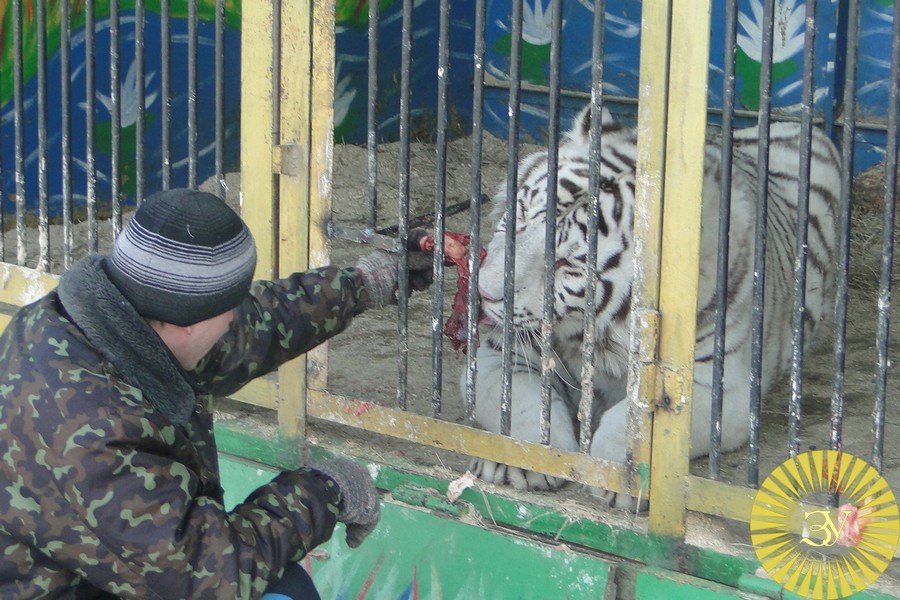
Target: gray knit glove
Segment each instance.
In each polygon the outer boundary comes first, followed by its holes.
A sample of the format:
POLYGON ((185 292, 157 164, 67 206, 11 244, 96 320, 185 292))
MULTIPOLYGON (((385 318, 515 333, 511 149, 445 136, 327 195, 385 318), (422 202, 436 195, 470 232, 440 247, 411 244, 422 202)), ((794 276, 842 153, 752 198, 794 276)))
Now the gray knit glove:
MULTIPOLYGON (((362 279, 367 295, 367 308, 380 308, 397 302, 397 297, 399 266, 399 255, 382 250, 378 250, 362 258, 355 267, 362 279)), ((428 234, 419 228, 410 231, 408 241, 409 281, 411 290, 421 291, 427 289, 433 281, 433 253, 420 250, 420 240, 428 234)))
POLYGON ((360 259, 355 268, 361 276, 367 297, 367 307, 372 308, 380 308, 394 302, 399 269, 397 256, 381 249, 376 251, 360 259))
POLYGON ((357 548, 375 528, 380 518, 380 506, 379 495, 367 470, 357 463, 347 459, 335 458, 314 463, 311 467, 332 480, 337 486, 340 496, 338 520, 346 524, 346 540, 348 547, 357 548))

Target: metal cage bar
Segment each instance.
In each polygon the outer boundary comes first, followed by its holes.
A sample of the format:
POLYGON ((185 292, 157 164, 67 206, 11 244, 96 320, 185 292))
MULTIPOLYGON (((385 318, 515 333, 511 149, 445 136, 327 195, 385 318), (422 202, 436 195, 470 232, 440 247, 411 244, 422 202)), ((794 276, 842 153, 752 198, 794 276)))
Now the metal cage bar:
POLYGON ((769 125, 770 121, 774 24, 774 2, 765 2, 763 16, 762 57, 760 79, 760 101, 758 122, 759 138, 757 157, 758 180, 759 184, 756 217, 753 293, 753 322, 751 332, 750 415, 750 428, 748 482, 751 487, 757 487, 759 483, 760 425, 762 392, 763 330, 768 210, 769 125))
POLYGON ((434 281, 432 287, 432 381, 433 385, 432 398, 432 413, 435 418, 441 417, 443 374, 443 311, 445 283, 444 256, 445 252, 444 235, 446 228, 446 214, 448 139, 448 92, 450 64, 449 60, 450 0, 440 0, 439 15, 437 114, 436 161, 434 214, 434 237, 435 241, 433 263, 434 281))
POLYGON ((119 68, 120 56, 119 52, 120 34, 120 19, 118 2, 110 2, 110 104, 111 126, 111 169, 110 174, 112 223, 113 235, 117 236, 121 229, 122 219, 120 199, 121 163, 120 149, 121 137, 121 102, 119 68))
MULTIPOLYGON (((470 240, 481 240, 481 213, 483 140, 484 86, 485 25, 486 13, 486 0, 475 0, 473 64, 472 160, 472 183, 469 206, 470 214, 470 240)), ((466 340, 469 350, 466 356, 465 373, 464 412, 466 425, 475 426, 475 415, 476 353, 473 349, 477 347, 478 339, 478 324, 476 318, 468 318, 467 323, 466 340)), ((480 274, 480 262, 477 252, 469 252, 468 267, 470 276, 467 300, 468 315, 478 315, 480 311, 480 301, 478 289, 480 274)))
POLYGON ((603 98, 603 50, 605 14, 605 2, 597 2, 594 7, 594 17, 592 47, 591 100, 590 106, 591 118, 589 156, 589 189, 590 207, 588 223, 584 316, 582 354, 581 393, 578 410, 578 419, 583 425, 579 431, 579 446, 582 452, 588 452, 591 444, 593 417, 596 333, 596 304, 598 232, 601 215, 600 177, 601 161, 603 98))
MULTIPOLYGON (((402 10, 400 108, 400 156, 398 234, 401 240, 407 240, 409 236, 410 174, 410 72, 412 60, 413 12, 414 4, 413 0, 403 0, 402 10)), ((408 250, 405 244, 401 244, 399 250, 399 272, 400 282, 398 288, 398 370, 397 403, 401 409, 406 410, 408 399, 409 307, 409 273, 408 250)))
POLYGON ((70 64, 71 60, 71 17, 68 2, 60 2, 60 105, 61 129, 60 133, 61 143, 61 178, 62 190, 61 203, 63 222, 63 267, 67 269, 73 264, 72 249, 73 240, 72 223, 72 202, 73 198, 72 181, 72 172, 71 117, 69 109, 71 98, 70 64))
POLYGON ((25 242, 26 231, 25 216, 26 207, 24 171, 25 166, 24 129, 23 67, 22 10, 21 0, 14 0, 12 4, 13 18, 14 86, 15 167, 16 189, 16 223, 17 245, 17 264, 24 267, 27 257, 27 250, 25 242))
POLYGON ((94 0, 85 0, 85 46, 86 56, 85 75, 86 105, 85 109, 86 117, 86 140, 87 188, 88 248, 91 253, 99 251, 96 178, 97 174, 96 159, 94 147, 95 107, 94 93, 95 87, 95 53, 96 49, 95 34, 95 5, 94 0))
POLYGON ((881 472, 885 463, 884 450, 888 375, 890 360, 888 354, 890 331, 894 254, 894 246, 898 157, 898 145, 900 141, 900 108, 896 99, 900 98, 900 42, 900 16, 895 12, 892 33, 892 45, 890 79, 890 98, 894 99, 889 108, 885 165, 885 187, 883 208, 881 269, 878 296, 878 320, 876 332, 875 393, 873 413, 873 432, 872 465, 881 472))
POLYGON ((718 233, 718 250, 716 267, 715 326, 714 331, 713 368, 711 396, 709 474, 715 480, 720 476, 720 461, 722 426, 723 384, 726 334, 730 224, 731 220, 732 150, 734 123, 734 106, 736 87, 735 71, 738 4, 737 0, 729 0, 726 5, 724 78, 722 107, 721 196, 719 202, 718 233))
POLYGON ((798 175, 797 220, 794 267, 794 301, 792 311, 792 356, 790 376, 791 392, 790 401, 789 440, 791 456, 796 456, 800 451, 802 400, 802 373, 804 357, 804 341, 807 269, 812 130, 813 124, 814 61, 816 41, 815 19, 817 8, 817 0, 808 0, 806 4, 807 18, 804 36, 804 49, 803 84, 800 117, 801 126, 800 169, 798 175))
POLYGON ((367 83, 367 206, 366 227, 374 231, 377 225, 378 209, 378 198, 377 181, 378 169, 377 152, 378 148, 377 129, 378 77, 379 56, 378 47, 380 36, 380 10, 378 2, 369 2, 368 23, 368 60, 367 83))
MULTIPOLYGON (((506 206, 504 216, 505 229, 504 262, 504 314, 509 315, 514 313, 517 201, 516 203, 519 154, 519 113, 521 90, 521 62, 523 19, 523 0, 513 0, 511 6, 511 44, 509 74, 510 83, 508 104, 509 112, 508 135, 508 159, 506 177, 506 206)), ((510 319, 505 319, 502 325, 503 340, 502 363, 503 377, 500 404, 500 434, 509 435, 511 427, 512 387, 511 377, 513 366, 514 330, 510 319)))
POLYGON ((140 203, 145 195, 145 174, 144 155, 145 133, 144 125, 146 96, 145 83, 145 17, 144 0, 136 0, 134 8, 135 14, 135 96, 136 103, 135 138, 135 202, 140 203))
POLYGON ((49 222, 49 208, 47 170, 48 137, 47 124, 47 19, 45 3, 39 2, 35 12, 37 32, 37 56, 38 152, 38 182, 39 206, 38 225, 39 253, 38 268, 42 271, 49 271, 50 265, 49 222))
POLYGON ((847 5, 847 39, 843 107, 844 116, 841 134, 842 175, 839 210, 840 215, 838 237, 839 243, 836 288, 834 348, 834 373, 831 409, 831 449, 842 450, 846 348, 846 326, 848 311, 848 301, 852 196, 851 192, 854 157, 853 147, 856 136, 856 89, 861 12, 858 0, 850 0, 847 5))
POLYGON ((555 369, 552 342, 552 325, 554 313, 555 296, 556 228, 559 144, 560 140, 560 102, 562 6, 562 0, 551 0, 551 40, 550 59, 548 133, 547 148, 547 183, 544 262, 545 266, 540 345, 541 363, 541 412, 539 429, 541 443, 546 445, 550 444, 551 412, 551 379, 555 369))
POLYGON ((160 34, 161 62, 160 85, 161 115, 160 119, 161 135, 162 167, 162 179, 161 186, 163 190, 168 190, 171 186, 172 175, 171 142, 171 77, 170 48, 171 30, 170 26, 171 12, 170 0, 160 0, 161 26, 160 34))
POLYGON ((197 88, 198 82, 197 73, 198 27, 197 0, 189 0, 188 5, 188 121, 187 125, 188 133, 188 187, 193 189, 197 188, 198 138, 197 111, 197 88))
POLYGON ((215 81, 214 100, 215 110, 214 139, 215 149, 214 164, 215 192, 220 198, 225 199, 226 195, 225 167, 224 163, 225 143, 225 50, 225 0, 216 0, 214 17, 215 23, 215 81))

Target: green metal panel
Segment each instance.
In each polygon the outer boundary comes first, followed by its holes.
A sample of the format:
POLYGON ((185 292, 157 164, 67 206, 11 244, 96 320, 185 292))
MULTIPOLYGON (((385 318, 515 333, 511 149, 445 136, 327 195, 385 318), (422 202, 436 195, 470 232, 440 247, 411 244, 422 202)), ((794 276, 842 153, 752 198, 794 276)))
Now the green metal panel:
MULTIPOLYGON (((379 488, 388 492, 382 524, 362 548, 350 552, 339 533, 305 561, 327 598, 512 598, 603 598, 615 574, 619 599, 726 598, 799 600, 772 581, 755 576, 759 563, 753 557, 691 546, 683 542, 585 518, 572 519, 550 505, 541 505, 480 490, 467 489, 456 502, 450 502, 445 495, 449 482, 424 474, 383 454, 385 462, 367 462, 379 488), (560 542, 542 543, 521 536, 522 531, 560 542), (626 560, 619 565, 609 561, 610 555, 626 560), (604 553, 605 559, 588 553, 593 549, 604 553)), ((227 505, 232 506, 269 479, 281 468, 295 468, 298 452, 283 440, 273 440, 258 432, 249 434, 247 422, 237 429, 220 422, 216 428, 227 505), (254 462, 236 456, 253 456, 254 462)), ((332 439, 333 446, 307 446, 311 458, 330 456, 336 451, 351 458, 354 454, 332 439)), ((881 591, 868 590, 853 597, 862 600, 887 600, 899 596, 881 591)))
MULTIPOLYGON (((564 545, 549 545, 512 534, 502 534, 385 500, 382 505, 382 521, 360 549, 350 550, 344 542, 342 529, 304 561, 324 598, 344 597, 389 599, 398 598, 486 598, 533 599, 545 598, 592 599, 615 598, 612 581, 616 563, 576 551, 564 545)), ((272 468, 225 455, 220 459, 227 506, 232 506, 258 486, 270 480, 277 471, 272 468)))
POLYGON ((700 579, 666 571, 646 569, 636 574, 635 600, 713 600, 763 598, 738 591, 732 588, 700 579))
MULTIPOLYGON (((751 549, 737 556, 688 545, 677 539, 646 534, 638 528, 613 526, 602 519, 574 518, 553 505, 508 498, 488 491, 466 489, 455 503, 450 503, 445 497, 449 482, 418 471, 414 466, 386 453, 380 456, 387 463, 370 463, 376 471, 376 484, 380 489, 389 491, 394 501, 409 504, 419 510, 429 510, 446 517, 455 516, 466 522, 492 523, 496 535, 499 529, 513 528, 576 546, 590 549, 663 569, 684 571, 696 577, 735 587, 741 576, 755 571, 760 566, 751 549)), ((216 436, 220 451, 283 468, 296 467, 296 449, 288 442, 271 438, 271 434, 253 430, 249 421, 236 424, 225 421, 217 423, 216 436)), ((346 456, 354 456, 354 450, 335 438, 324 435, 317 445, 307 447, 312 457, 324 457, 336 452, 346 456)), ((249 487, 241 490, 244 495, 259 484, 255 482, 249 487)), ((252 478, 252 469, 247 478, 252 478)))

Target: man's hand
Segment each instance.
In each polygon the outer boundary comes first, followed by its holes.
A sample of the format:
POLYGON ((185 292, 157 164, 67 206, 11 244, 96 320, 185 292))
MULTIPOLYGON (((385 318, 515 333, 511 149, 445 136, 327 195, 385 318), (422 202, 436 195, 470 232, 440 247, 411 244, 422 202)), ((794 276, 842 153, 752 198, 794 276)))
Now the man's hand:
POLYGON ((375 528, 380 518, 380 507, 379 496, 368 471, 355 462, 347 459, 336 458, 315 463, 310 467, 332 480, 339 490, 340 498, 338 521, 346 524, 346 541, 349 547, 357 548, 375 528))
MULTIPOLYGON (((397 297, 399 266, 399 256, 384 250, 377 250, 361 259, 355 267, 360 274, 367 294, 367 307, 372 308, 379 308, 396 303, 397 297)), ((424 230, 416 229, 410 231, 408 240, 409 276, 410 290, 421 291, 426 289, 433 283, 433 253, 421 251, 421 241, 429 236, 424 230)))

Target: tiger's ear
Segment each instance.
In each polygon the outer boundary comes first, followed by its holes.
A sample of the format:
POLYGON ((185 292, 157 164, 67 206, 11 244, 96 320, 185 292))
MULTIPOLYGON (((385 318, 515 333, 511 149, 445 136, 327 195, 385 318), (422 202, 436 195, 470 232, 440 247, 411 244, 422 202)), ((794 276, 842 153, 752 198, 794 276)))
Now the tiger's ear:
MULTIPOLYGON (((589 104, 581 109, 573 121, 573 126, 567 135, 571 138, 586 144, 589 142, 591 126, 591 105, 589 104)), ((601 130, 614 126, 617 123, 605 105, 602 109, 601 130)))

